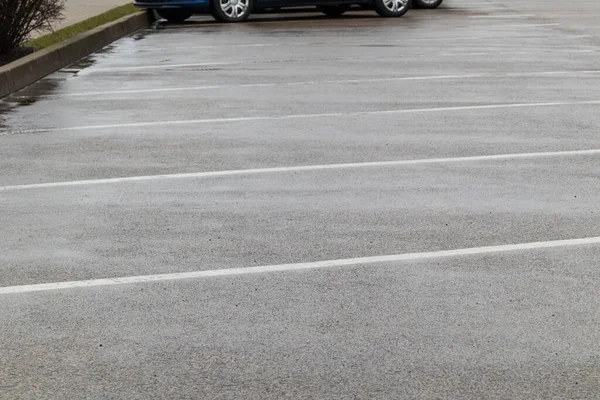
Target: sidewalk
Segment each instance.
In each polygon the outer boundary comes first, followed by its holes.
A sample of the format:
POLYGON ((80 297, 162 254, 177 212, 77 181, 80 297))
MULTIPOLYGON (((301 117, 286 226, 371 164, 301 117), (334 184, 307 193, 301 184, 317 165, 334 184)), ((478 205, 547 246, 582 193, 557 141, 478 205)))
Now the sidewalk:
POLYGON ((134 2, 131 0, 66 0, 65 5, 64 19, 53 28, 56 29, 60 29, 65 27, 82 21, 107 11, 113 8, 134 2))

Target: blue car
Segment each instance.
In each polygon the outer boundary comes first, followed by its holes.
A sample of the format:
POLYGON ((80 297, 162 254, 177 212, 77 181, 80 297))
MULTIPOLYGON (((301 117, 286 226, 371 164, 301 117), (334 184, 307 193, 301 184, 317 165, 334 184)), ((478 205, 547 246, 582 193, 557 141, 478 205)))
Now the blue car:
MULTIPOLYGON (((252 12, 262 12, 277 11, 283 8, 292 7, 315 6, 322 12, 329 16, 339 16, 349 10, 352 5, 360 5, 362 9, 369 8, 375 10, 381 17, 399 17, 403 15, 411 8, 413 0, 135 0, 134 5, 141 8, 155 9, 160 16, 170 22, 181 23, 196 13, 210 13, 219 22, 244 22, 252 12)), ((429 3, 433 0, 423 0, 429 3)))

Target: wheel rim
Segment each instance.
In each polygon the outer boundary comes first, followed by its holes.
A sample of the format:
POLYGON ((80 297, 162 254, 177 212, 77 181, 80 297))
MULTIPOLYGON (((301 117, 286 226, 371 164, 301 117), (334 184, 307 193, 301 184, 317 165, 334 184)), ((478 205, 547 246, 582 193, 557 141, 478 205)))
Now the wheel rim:
POLYGON ((244 17, 248 10, 249 0, 220 0, 220 7, 223 12, 227 16, 232 19, 238 19, 244 17))
POLYGON ((403 10, 407 5, 408 4, 408 0, 384 0, 384 4, 387 9, 392 12, 399 12, 403 10))

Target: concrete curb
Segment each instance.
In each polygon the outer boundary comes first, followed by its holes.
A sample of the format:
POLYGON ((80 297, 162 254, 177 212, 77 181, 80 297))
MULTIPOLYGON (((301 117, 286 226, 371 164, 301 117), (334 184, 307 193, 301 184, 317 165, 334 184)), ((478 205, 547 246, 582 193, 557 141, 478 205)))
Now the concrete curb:
POLYGON ((44 77, 62 68, 71 64, 111 43, 116 40, 148 26, 150 22, 145 12, 139 12, 106 24, 84 33, 75 36, 63 42, 39 51, 0 67, 0 98, 4 97, 31 84, 44 77))

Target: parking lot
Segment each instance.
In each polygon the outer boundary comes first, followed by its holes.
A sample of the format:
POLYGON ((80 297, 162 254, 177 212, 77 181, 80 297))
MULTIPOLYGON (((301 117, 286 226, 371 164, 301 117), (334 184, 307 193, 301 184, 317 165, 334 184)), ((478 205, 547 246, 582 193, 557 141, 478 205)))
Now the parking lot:
POLYGON ((566 16, 559 0, 530 2, 524 10, 518 2, 450 0, 436 11, 412 10, 401 19, 378 19, 373 12, 359 12, 335 19, 313 14, 257 15, 247 24, 221 25, 201 16, 188 23, 138 32, 0 102, 0 399, 160 398, 173 399, 377 398, 382 399, 597 398, 600 388, 600 273, 597 266, 600 255, 600 86, 598 4, 582 1, 566 16))

